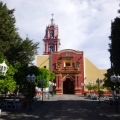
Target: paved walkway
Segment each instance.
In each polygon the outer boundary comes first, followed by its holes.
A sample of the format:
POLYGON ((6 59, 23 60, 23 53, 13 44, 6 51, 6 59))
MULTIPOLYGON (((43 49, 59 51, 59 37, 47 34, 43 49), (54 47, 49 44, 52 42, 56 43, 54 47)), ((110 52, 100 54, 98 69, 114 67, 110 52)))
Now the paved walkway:
POLYGON ((26 108, 18 110, 3 110, 0 120, 120 120, 120 107, 117 115, 115 112, 115 106, 106 104, 103 102, 99 105, 97 100, 94 100, 84 99, 84 97, 77 96, 73 95, 56 95, 53 97, 50 96, 50 99, 44 98, 44 102, 39 101, 32 103, 32 111, 28 111, 28 108, 26 108))

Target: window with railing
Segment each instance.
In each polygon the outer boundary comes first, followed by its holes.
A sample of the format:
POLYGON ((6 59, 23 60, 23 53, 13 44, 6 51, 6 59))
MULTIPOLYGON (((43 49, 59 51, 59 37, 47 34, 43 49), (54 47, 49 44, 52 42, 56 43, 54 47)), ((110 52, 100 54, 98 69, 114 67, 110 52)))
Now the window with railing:
POLYGON ((75 68, 80 68, 80 63, 78 61, 75 65, 75 68))

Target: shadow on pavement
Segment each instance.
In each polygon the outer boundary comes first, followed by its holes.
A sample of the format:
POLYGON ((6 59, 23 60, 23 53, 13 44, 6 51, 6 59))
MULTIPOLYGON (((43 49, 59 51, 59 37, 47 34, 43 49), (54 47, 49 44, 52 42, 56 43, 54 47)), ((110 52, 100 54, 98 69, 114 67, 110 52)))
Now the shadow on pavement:
POLYGON ((27 108, 17 109, 11 109, 7 110, 5 109, 4 108, 3 113, 0 119, 3 120, 32 120, 36 119, 41 120, 68 120, 66 119, 73 120, 120 120, 120 107, 118 107, 118 112, 117 114, 115 113, 116 107, 115 105, 106 104, 104 101, 100 101, 100 103, 99 105, 99 101, 93 100, 87 100, 82 97, 75 100, 74 98, 70 97, 68 101, 66 96, 65 100, 58 100, 60 99, 45 101, 42 104, 42 101, 33 102, 32 105, 32 110, 29 110, 29 106, 25 107, 27 108))

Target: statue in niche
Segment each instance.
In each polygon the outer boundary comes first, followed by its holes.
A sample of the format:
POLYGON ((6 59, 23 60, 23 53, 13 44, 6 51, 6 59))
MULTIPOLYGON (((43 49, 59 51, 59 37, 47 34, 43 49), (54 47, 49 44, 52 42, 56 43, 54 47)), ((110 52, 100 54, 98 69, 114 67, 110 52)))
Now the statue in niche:
POLYGON ((53 52, 53 46, 50 46, 50 52, 53 52))
POLYGON ((50 32, 50 37, 53 37, 53 32, 50 32))

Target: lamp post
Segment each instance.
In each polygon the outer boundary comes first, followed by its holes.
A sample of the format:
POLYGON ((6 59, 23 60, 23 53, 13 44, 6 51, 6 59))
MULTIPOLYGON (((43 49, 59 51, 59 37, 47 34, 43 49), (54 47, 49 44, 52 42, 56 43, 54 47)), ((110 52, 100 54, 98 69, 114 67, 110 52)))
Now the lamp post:
POLYGON ((42 86, 42 104, 43 102, 43 86, 46 81, 45 79, 41 79, 40 82, 42 86))
POLYGON ((98 83, 98 88, 99 100, 99 106, 100 104, 100 85, 102 82, 103 81, 98 78, 96 81, 97 85, 98 83))
MULTIPOLYGON (((85 86, 88 84, 82 83, 81 84, 84 88, 85 90, 85 86)), ((84 91, 84 98, 86 96, 84 91)))
MULTIPOLYGON (((4 60, 3 63, 0 64, 0 75, 4 75, 5 76, 8 69, 8 67, 5 62, 4 60)), ((0 109, 0 117, 2 113, 2 109, 0 109)))
POLYGON ((48 85, 49 83, 48 92, 48 98, 49 100, 49 95, 51 82, 49 80, 48 85))
MULTIPOLYGON (((118 75, 119 76, 114 75, 110 77, 111 81, 111 82, 115 83, 116 86, 114 86, 116 89, 117 85, 117 82, 120 82, 120 76, 118 75)), ((117 90, 116 92, 115 98, 116 108, 116 113, 118 113, 118 109, 117 98, 117 90)))
POLYGON ((92 86, 94 82, 92 81, 89 82, 90 88, 90 100, 91 98, 91 86, 92 86))
POLYGON ((8 69, 8 67, 5 62, 4 60, 3 63, 0 64, 0 74, 5 76, 8 69))
POLYGON ((36 77, 34 74, 32 76, 28 75, 27 78, 27 80, 30 84, 30 105, 29 109, 31 110, 32 97, 32 83, 35 81, 36 77))
POLYGON ((52 83, 53 89, 52 94, 52 98, 54 95, 54 88, 56 85, 56 83, 52 83))

